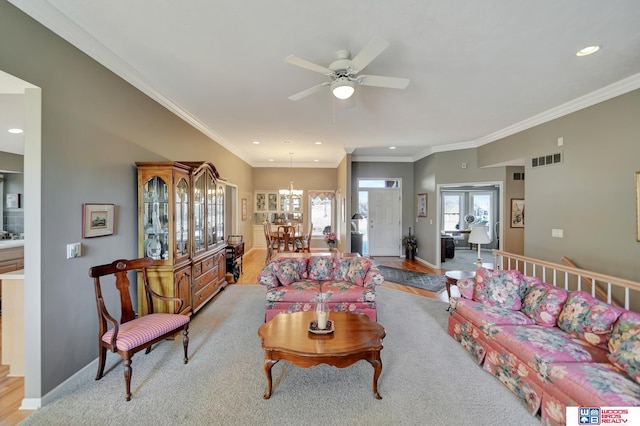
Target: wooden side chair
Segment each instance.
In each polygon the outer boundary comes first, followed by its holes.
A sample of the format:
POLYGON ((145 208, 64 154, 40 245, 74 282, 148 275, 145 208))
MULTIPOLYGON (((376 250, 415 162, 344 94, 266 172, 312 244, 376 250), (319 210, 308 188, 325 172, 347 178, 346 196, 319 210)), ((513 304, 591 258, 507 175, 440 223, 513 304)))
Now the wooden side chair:
POLYGON ((156 299, 174 303, 174 312, 180 312, 184 301, 179 298, 161 296, 154 292, 148 284, 147 267, 154 263, 150 257, 130 260, 117 260, 110 264, 93 267, 89 269, 89 276, 94 279, 94 283, 99 327, 98 341, 99 349, 99 362, 96 380, 102 379, 105 366, 107 349, 120 355, 124 361, 124 374, 126 390, 126 400, 130 401, 132 393, 130 389, 132 370, 131 366, 133 354, 146 348, 146 355, 150 352, 151 346, 180 332, 183 333, 184 363, 188 363, 188 330, 190 317, 184 314, 154 313, 152 300, 156 299), (130 282, 127 276, 128 271, 141 272, 149 314, 136 318, 129 291, 130 282), (107 310, 101 287, 100 277, 113 275, 115 279, 115 285, 120 295, 121 318, 119 322, 110 315, 107 310))
POLYGON ((280 242, 278 238, 274 238, 271 232, 270 224, 266 223, 263 225, 265 237, 267 249, 266 259, 265 260, 265 264, 269 262, 273 258, 273 253, 279 250, 280 242))
POLYGON ((302 239, 300 240, 300 244, 299 251, 304 252, 310 253, 311 243, 312 234, 313 228, 313 223, 310 223, 307 235, 302 239))

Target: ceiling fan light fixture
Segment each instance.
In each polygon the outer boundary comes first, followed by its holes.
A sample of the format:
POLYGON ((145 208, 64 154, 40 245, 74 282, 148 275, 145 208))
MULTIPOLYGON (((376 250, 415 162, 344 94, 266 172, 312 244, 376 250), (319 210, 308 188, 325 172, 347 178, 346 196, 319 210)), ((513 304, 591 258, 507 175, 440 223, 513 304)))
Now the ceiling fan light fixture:
POLYGON ((352 96, 355 90, 355 83, 346 77, 340 77, 331 84, 331 90, 335 97, 342 100, 347 99, 352 96))

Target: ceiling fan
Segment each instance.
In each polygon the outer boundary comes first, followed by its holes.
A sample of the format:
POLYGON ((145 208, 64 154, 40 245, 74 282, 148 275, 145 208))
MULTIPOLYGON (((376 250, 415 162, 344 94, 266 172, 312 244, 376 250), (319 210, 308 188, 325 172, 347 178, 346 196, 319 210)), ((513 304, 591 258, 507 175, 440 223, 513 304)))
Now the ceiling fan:
POLYGON ((334 96, 339 99, 347 99, 353 94, 357 85, 399 89, 404 89, 409 85, 410 79, 383 76, 363 75, 357 74, 362 70, 389 46, 388 42, 378 37, 374 37, 352 60, 349 50, 339 50, 336 54, 338 58, 327 67, 321 66, 298 57, 294 55, 290 55, 285 58, 285 62, 326 75, 330 80, 290 96, 290 100, 297 101, 322 90, 325 86, 329 87, 334 96))

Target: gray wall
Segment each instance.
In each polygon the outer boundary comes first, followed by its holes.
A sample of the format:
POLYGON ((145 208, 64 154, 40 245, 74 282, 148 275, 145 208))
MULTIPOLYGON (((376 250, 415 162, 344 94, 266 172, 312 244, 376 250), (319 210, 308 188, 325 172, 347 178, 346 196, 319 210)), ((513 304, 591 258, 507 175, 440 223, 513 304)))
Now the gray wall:
MULTIPOLYGON (((434 265, 439 265, 438 247, 440 243, 440 231, 438 227, 437 192, 438 185, 458 185, 476 182, 504 182, 505 176, 505 167, 482 168, 478 166, 476 149, 466 149, 462 150, 436 153, 415 162, 415 193, 427 193, 428 201, 428 216, 419 218, 415 228, 420 248, 419 257, 424 260, 434 265), (464 169, 462 163, 466 164, 464 169)), ((504 217, 504 212, 500 211, 500 217, 504 217)))
MULTIPOLYGON (((34 383, 27 370, 25 390, 27 398, 40 398, 97 357, 96 335, 97 323, 92 285, 87 275, 89 267, 122 258, 137 257, 137 202, 135 161, 180 160, 208 160, 214 163, 222 176, 239 187, 239 196, 252 199, 253 191, 251 167, 164 108, 5 1, 0 0, 0 69, 42 89, 42 202, 41 264, 28 264, 29 248, 25 247, 27 267, 41 268, 43 278, 41 288, 41 354, 41 383, 34 383), (115 232, 113 236, 81 240, 81 205, 85 202, 113 203, 117 206, 115 232), (65 244, 77 241, 83 242, 83 257, 71 260, 65 259, 65 244)), ((252 236, 250 221, 241 222, 241 234, 252 236)))
POLYGON ((638 261, 640 257, 640 244, 636 239, 637 225, 635 173, 640 170, 640 119, 640 89, 478 148, 479 164, 489 165, 519 158, 526 158, 524 189, 526 212, 524 235, 524 255, 557 263, 566 255, 582 268, 633 280, 640 280, 638 261), (531 168, 531 157, 561 151, 564 155, 564 163, 545 167, 531 168), (564 238, 551 238, 552 228, 564 229, 564 238), (558 137, 564 137, 564 146, 558 147, 558 137))
MULTIPOLYGON (((407 234, 410 226, 413 234, 416 227, 415 220, 416 214, 414 184, 414 163, 409 163, 353 162, 351 173, 351 196, 350 201, 351 211, 345 215, 350 218, 356 212, 358 204, 358 178, 402 178, 402 193, 402 235, 407 234)), ((419 244, 419 251, 423 247, 419 244)), ((346 222, 350 223, 350 219, 346 222)))

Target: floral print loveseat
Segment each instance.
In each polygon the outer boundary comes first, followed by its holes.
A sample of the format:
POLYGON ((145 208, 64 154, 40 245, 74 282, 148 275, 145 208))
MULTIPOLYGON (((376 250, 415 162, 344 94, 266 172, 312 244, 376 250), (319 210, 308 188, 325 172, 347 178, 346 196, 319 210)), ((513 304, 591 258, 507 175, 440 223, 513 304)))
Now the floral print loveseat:
POLYGON ((448 333, 458 341, 484 369, 496 377, 526 404, 532 414, 540 413, 542 423, 549 425, 565 425, 565 407, 570 406, 640 406, 640 314, 607 304, 582 291, 569 291, 541 282, 538 278, 526 277, 517 271, 492 271, 479 268, 475 277, 457 282, 462 297, 450 299, 448 333))
POLYGON ((267 287, 265 321, 270 321, 277 313, 290 313, 315 309, 318 293, 328 294, 328 303, 331 310, 366 314, 373 321, 377 321, 377 314, 375 296, 375 288, 385 280, 382 274, 368 259, 360 257, 345 257, 311 256, 306 258, 298 257, 279 257, 268 263, 258 275, 259 283, 267 287))

